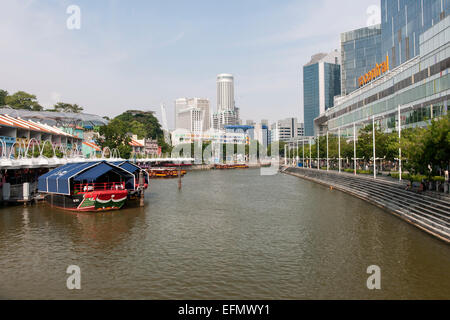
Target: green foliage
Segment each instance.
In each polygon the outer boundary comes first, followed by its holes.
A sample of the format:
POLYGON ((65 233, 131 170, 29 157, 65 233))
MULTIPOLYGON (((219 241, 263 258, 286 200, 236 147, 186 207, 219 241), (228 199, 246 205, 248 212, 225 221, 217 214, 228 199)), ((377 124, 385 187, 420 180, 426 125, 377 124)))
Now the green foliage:
MULTIPOLYGON (((278 155, 279 153, 280 157, 284 157, 285 155, 285 147, 287 143, 282 141, 279 141, 278 146, 278 155)), ((272 144, 268 146, 267 151, 267 155, 270 156, 277 156, 276 154, 272 154, 272 150, 276 145, 276 143, 272 143, 272 144)))
POLYGON ((8 92, 5 90, 1 90, 0 88, 0 106, 2 106, 6 105, 6 97, 8 96, 8 92))
MULTIPOLYGON (((395 158, 398 158, 398 151, 399 147, 398 140, 398 133, 394 132, 390 133, 385 133, 377 126, 375 129, 376 157, 379 158, 384 158, 387 160, 394 161, 395 158)), ((359 131, 358 139, 357 144, 357 157, 362 158, 368 161, 373 158, 373 125, 369 125, 359 131)))
POLYGON ((60 102, 55 105, 53 110, 49 110, 47 111, 56 112, 66 112, 79 113, 83 111, 84 109, 76 104, 71 104, 60 102))
POLYGON ((36 96, 22 91, 20 91, 10 95, 6 96, 5 101, 6 105, 8 105, 14 109, 22 109, 26 110, 39 111, 43 110, 43 107, 39 105, 39 104, 36 99, 36 96))
POLYGON ((430 124, 427 128, 419 128, 409 129, 402 131, 402 139, 401 144, 404 155, 408 160, 405 165, 409 172, 420 174, 424 174, 429 177, 439 169, 444 169, 448 167, 450 162, 450 114, 437 120, 432 120, 430 124))
POLYGON ((99 128, 99 132, 101 136, 99 140, 97 141, 100 147, 103 149, 107 147, 111 150, 115 149, 119 150, 121 157, 125 159, 129 159, 131 155, 132 148, 129 144, 131 140, 128 134, 129 131, 129 127, 127 123, 116 118, 107 125, 99 128))
MULTIPOLYGON (((392 173, 391 171, 390 176, 395 179, 399 179, 399 175, 400 177, 399 173, 392 173)), ((410 176, 411 175, 403 173, 402 175, 402 179, 405 180, 409 180, 410 176)))
POLYGON ((31 145, 28 151, 28 156, 31 157, 39 157, 40 155, 40 150, 44 149, 42 152, 42 156, 49 158, 51 158, 55 156, 55 154, 57 158, 61 158, 65 155, 58 149, 56 149, 54 153, 53 148, 49 143, 46 143, 42 142, 39 147, 35 146, 34 149, 31 145))
POLYGON ((439 176, 434 176, 436 177, 432 177, 432 181, 437 182, 439 182, 444 183, 445 181, 445 177, 439 176))
POLYGON ((133 134, 141 135, 145 138, 150 139, 158 139, 164 137, 164 133, 158 120, 154 115, 153 112, 147 112, 131 110, 122 114, 114 119, 120 120, 126 123, 133 134))

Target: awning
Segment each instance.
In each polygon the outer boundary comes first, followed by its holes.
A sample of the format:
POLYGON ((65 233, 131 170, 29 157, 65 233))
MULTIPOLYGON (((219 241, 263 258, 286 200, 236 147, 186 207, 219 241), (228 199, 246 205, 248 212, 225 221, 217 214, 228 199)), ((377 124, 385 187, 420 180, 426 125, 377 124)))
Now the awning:
POLYGON ((82 181, 93 182, 100 177, 108 172, 113 171, 124 177, 122 180, 126 182, 126 188, 134 190, 135 186, 135 176, 126 170, 112 164, 102 161, 100 162, 91 162, 71 164, 67 164, 39 177, 38 182, 38 188, 39 192, 60 194, 67 195, 71 195, 71 180, 76 181, 82 181))
POLYGON ((148 172, 144 170, 138 166, 127 161, 121 161, 119 162, 112 162, 112 164, 121 168, 135 175, 136 179, 140 178, 139 177, 139 172, 142 171, 144 172, 145 182, 146 183, 148 183, 149 179, 148 172))
POLYGON ((88 163, 79 163, 67 164, 52 171, 38 178, 38 189, 40 192, 51 193, 63 194, 70 195, 70 178, 91 167, 97 166, 101 162, 92 162, 88 163))
POLYGON ((95 167, 88 170, 74 177, 74 181, 82 181, 90 183, 96 182, 94 181, 114 168, 110 165, 106 163, 105 163, 101 163, 95 167))

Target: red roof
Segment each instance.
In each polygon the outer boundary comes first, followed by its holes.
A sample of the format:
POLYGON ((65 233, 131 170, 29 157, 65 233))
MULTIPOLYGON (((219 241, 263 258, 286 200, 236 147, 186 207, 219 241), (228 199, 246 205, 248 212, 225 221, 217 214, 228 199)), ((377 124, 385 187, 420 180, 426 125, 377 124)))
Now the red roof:
POLYGON ((101 148, 99 146, 92 142, 83 142, 83 144, 95 150, 96 151, 101 151, 101 148))
POLYGON ((133 139, 132 139, 129 144, 130 146, 137 147, 144 147, 144 145, 133 139))
POLYGON ((70 137, 80 139, 79 137, 70 134, 65 132, 58 128, 34 122, 35 121, 29 121, 19 118, 14 118, 8 115, 0 115, 0 125, 8 126, 11 127, 24 129, 32 131, 48 133, 55 135, 70 137))

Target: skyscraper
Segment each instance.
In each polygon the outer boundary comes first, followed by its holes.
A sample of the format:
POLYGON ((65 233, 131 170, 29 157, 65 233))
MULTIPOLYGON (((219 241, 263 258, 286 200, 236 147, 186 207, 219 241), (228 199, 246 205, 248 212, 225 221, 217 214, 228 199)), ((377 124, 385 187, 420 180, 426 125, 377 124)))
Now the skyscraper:
POLYGON ((304 66, 303 71, 304 115, 305 136, 314 136, 314 119, 334 105, 334 97, 341 94, 340 67, 340 53, 336 50, 328 54, 322 53, 314 55, 309 63, 304 66))
POLYGON ((234 79, 233 75, 229 74, 219 74, 217 77, 217 112, 226 111, 234 111, 235 106, 234 93, 234 79))
POLYGON ((234 79, 233 75, 229 74, 219 74, 217 77, 217 111, 213 117, 213 125, 214 129, 219 130, 223 130, 225 125, 236 125, 240 123, 239 118, 239 110, 240 109, 236 108, 234 94, 234 79))
POLYGON ((367 27, 347 32, 341 34, 341 81, 342 95, 346 95, 351 93, 360 87, 359 78, 375 67, 379 63, 383 60, 381 52, 381 25, 377 25, 375 26, 367 27))
POLYGON ((202 132, 207 131, 211 128, 210 109, 209 99, 197 98, 180 98, 175 101, 175 129, 184 129, 188 130, 192 132, 202 132))
POLYGON ((450 0, 381 0, 382 56, 389 56, 390 68, 392 69, 420 54, 419 53, 420 37, 422 33, 442 20, 450 13, 450 0))

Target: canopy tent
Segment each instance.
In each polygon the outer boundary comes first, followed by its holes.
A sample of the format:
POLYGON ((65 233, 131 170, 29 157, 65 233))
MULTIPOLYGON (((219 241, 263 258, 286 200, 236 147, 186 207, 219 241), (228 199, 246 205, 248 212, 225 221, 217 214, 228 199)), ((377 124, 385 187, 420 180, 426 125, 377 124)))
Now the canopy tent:
POLYGON ((121 176, 122 180, 124 180, 126 184, 126 189, 135 189, 135 178, 133 174, 119 167, 101 160, 100 162, 93 162, 81 163, 67 164, 39 177, 38 182, 38 188, 39 192, 60 194, 67 195, 71 195, 71 184, 73 181, 84 182, 94 182, 101 177, 109 172, 113 172, 121 176))
POLYGON ((149 179, 148 172, 144 170, 138 166, 127 161, 120 161, 118 162, 110 162, 114 165, 118 166, 123 169, 135 175, 136 178, 140 177, 139 176, 139 172, 142 171, 145 173, 145 182, 148 183, 149 179))

